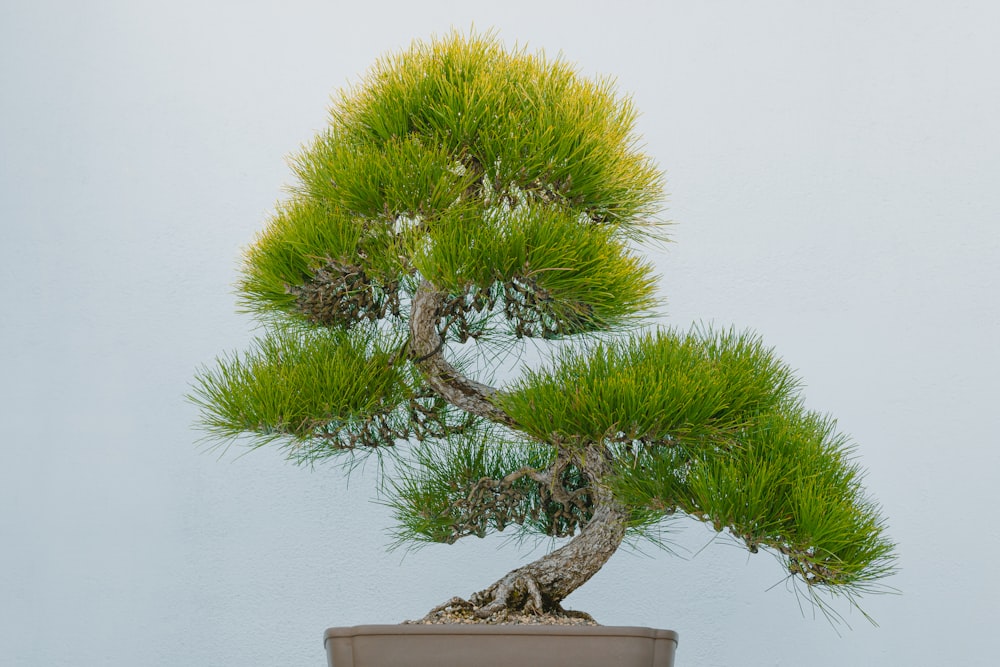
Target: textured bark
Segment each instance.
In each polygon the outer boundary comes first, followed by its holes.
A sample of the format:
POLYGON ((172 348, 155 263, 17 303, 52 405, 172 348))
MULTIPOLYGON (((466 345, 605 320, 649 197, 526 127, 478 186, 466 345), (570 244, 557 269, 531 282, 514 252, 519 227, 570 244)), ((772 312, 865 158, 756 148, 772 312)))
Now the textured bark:
POLYGON ((569 543, 533 562, 514 570, 487 588, 474 594, 470 599, 478 617, 487 618, 504 609, 530 612, 539 614, 562 611, 561 602, 571 593, 589 580, 606 563, 619 547, 625 535, 628 515, 626 508, 615 500, 610 492, 602 484, 601 480, 610 473, 610 462, 603 448, 592 444, 583 455, 582 466, 591 483, 591 489, 596 499, 594 514, 581 531, 569 543))
POLYGON ((410 325, 410 355, 430 387, 453 405, 476 415, 501 423, 513 426, 514 422, 507 413, 493 405, 489 398, 496 393, 496 389, 466 377, 443 357, 444 338, 439 330, 440 311, 445 297, 426 281, 421 284, 413 298, 410 325))
MULTIPOLYGON (((594 510, 590 519, 569 543, 537 560, 514 570, 487 588, 472 595, 468 602, 457 597, 431 611, 427 617, 448 607, 472 607, 479 618, 488 618, 503 610, 540 614, 561 611, 561 601, 591 578, 609 559, 619 547, 625 535, 628 516, 628 510, 616 500, 602 482, 611 473, 611 463, 607 449, 594 443, 582 451, 568 450, 560 453, 559 459, 564 465, 568 457, 579 457, 579 466, 587 478, 594 503, 594 510)), ((430 387, 453 405, 476 415, 516 428, 516 424, 507 413, 495 406, 490 399, 498 390, 464 376, 442 356, 444 341, 439 327, 444 296, 425 280, 418 289, 412 303, 410 327, 410 356, 430 387)), ((549 478, 555 495, 561 490, 553 477, 549 478)), ((538 471, 534 475, 544 476, 546 472, 538 471)))

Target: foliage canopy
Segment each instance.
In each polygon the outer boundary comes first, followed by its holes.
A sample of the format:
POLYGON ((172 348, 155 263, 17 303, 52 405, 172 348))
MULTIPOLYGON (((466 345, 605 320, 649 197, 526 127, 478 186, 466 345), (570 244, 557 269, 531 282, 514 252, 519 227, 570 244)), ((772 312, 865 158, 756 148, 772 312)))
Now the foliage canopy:
POLYGON ((697 327, 688 331, 642 328, 657 300, 654 271, 633 247, 663 234, 655 216, 662 195, 660 172, 638 144, 633 103, 617 93, 611 80, 587 80, 565 61, 504 48, 493 35, 450 35, 385 58, 356 86, 335 99, 328 128, 292 160, 297 182, 246 255, 239 287, 243 307, 259 316, 268 331, 249 352, 224 357, 198 373, 194 391, 208 435, 222 440, 249 435, 259 444, 280 442, 296 461, 310 462, 348 454, 401 451, 386 487, 402 541, 446 542, 516 526, 525 533, 567 537, 584 531, 601 505, 618 507, 622 524, 637 535, 677 512, 731 533, 753 551, 768 547, 808 586, 853 595, 892 571, 893 553, 877 506, 866 497, 850 445, 831 419, 804 409, 794 373, 753 333, 697 327), (506 338, 564 339, 548 362, 496 390, 465 377, 472 371, 444 360, 475 344, 506 338), (594 467, 595 450, 608 465, 594 467))

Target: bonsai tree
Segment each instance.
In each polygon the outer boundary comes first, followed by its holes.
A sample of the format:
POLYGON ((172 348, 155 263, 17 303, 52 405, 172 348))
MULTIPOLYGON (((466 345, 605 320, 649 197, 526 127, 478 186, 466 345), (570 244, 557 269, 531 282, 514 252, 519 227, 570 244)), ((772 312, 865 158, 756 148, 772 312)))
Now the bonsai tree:
POLYGON ((602 567, 628 537, 656 539, 656 526, 674 513, 700 520, 744 543, 751 552, 770 550, 807 589, 855 596, 892 571, 893 549, 877 506, 866 497, 850 445, 830 418, 805 409, 794 373, 753 333, 700 326, 679 330, 655 326, 656 280, 651 265, 635 251, 641 243, 664 239, 664 225, 656 219, 662 175, 638 143, 633 105, 609 81, 584 79, 565 61, 504 48, 493 35, 452 35, 380 60, 361 83, 335 99, 328 128, 292 160, 297 182, 245 256, 239 290, 244 308, 258 316, 266 331, 248 352, 224 357, 198 373, 193 394, 209 437, 223 441, 246 435, 253 446, 276 443, 298 464, 385 454, 383 493, 394 511, 400 541, 449 543, 506 529, 570 540, 464 599, 454 598, 444 605, 469 607, 480 619, 510 612, 541 614, 561 611, 561 602, 602 567), (524 339, 537 339, 544 359, 533 368, 496 380, 524 339))

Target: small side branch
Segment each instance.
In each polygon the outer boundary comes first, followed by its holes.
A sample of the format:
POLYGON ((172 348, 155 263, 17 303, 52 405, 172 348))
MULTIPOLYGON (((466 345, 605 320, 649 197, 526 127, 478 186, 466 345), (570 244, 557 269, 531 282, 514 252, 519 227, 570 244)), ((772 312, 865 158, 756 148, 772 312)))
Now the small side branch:
POLYGON ((552 537, 566 537, 574 535, 591 517, 594 509, 590 487, 566 486, 570 482, 564 474, 569 464, 560 458, 547 469, 525 466, 512 472, 501 478, 483 477, 469 484, 453 496, 446 512, 451 521, 447 538, 441 541, 453 542, 468 535, 483 536, 492 529, 502 531, 510 524, 524 525, 530 523, 552 537))
MULTIPOLYGON (((552 482, 551 469, 545 471, 541 471, 530 466, 526 466, 505 476, 500 482, 501 486, 508 487, 520 479, 526 477, 540 484, 546 485, 552 482)), ((481 482, 489 481, 484 479, 481 482)))

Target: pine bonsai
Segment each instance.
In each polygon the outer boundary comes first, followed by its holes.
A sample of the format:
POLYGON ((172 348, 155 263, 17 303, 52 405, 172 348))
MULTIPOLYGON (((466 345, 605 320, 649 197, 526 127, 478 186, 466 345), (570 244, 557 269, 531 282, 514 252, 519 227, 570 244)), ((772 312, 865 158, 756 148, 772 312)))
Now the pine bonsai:
POLYGON ((401 541, 445 543, 513 528, 525 534, 573 539, 454 605, 466 605, 481 619, 508 612, 557 613, 563 599, 593 576, 629 536, 654 538, 656 526, 675 512, 705 522, 757 550, 773 551, 808 590, 855 596, 892 571, 893 549, 877 506, 865 496, 851 447, 830 418, 804 409, 796 375, 752 333, 697 327, 684 331, 656 327, 650 318, 658 299, 652 266, 633 250, 641 242, 665 238, 657 218, 662 175, 637 142, 634 107, 606 80, 587 80, 563 60, 504 49, 495 37, 452 35, 384 59, 333 104, 329 127, 293 160, 297 183, 246 255, 239 289, 244 307, 259 317, 267 332, 248 352, 224 357, 198 374, 193 395, 209 438, 225 441, 248 434, 254 446, 277 442, 299 464, 387 453, 383 491, 394 510, 401 541), (495 388, 492 371, 520 339, 537 339, 548 360, 495 388))

